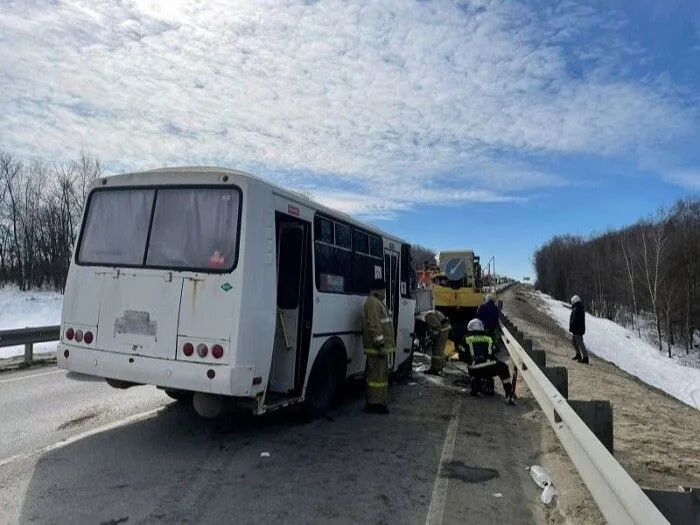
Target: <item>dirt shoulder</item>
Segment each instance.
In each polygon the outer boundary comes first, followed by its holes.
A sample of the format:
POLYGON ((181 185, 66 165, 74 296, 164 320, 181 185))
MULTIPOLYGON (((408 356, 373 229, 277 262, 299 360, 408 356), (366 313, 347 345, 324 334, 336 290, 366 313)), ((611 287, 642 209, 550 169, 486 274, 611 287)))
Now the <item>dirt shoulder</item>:
POLYGON ((43 367, 56 364, 56 355, 54 351, 49 353, 44 353, 34 354, 32 363, 25 363, 23 355, 6 358, 0 358, 0 374, 17 370, 43 367))
MULTIPOLYGON (((615 458, 639 485, 645 488, 675 490, 680 486, 700 486, 700 412, 661 391, 642 382, 611 363, 596 357, 594 347, 587 346, 591 357, 591 365, 583 365, 572 361, 574 352, 566 332, 539 308, 541 302, 533 291, 527 287, 517 286, 501 294, 504 313, 537 345, 546 350, 548 366, 567 366, 570 398, 580 400, 610 400, 613 408, 615 458)), ((586 510, 592 499, 585 488, 576 490, 581 480, 550 427, 542 436, 543 464, 551 469, 554 484, 560 488, 559 507, 572 523, 590 523, 598 521, 586 510)))

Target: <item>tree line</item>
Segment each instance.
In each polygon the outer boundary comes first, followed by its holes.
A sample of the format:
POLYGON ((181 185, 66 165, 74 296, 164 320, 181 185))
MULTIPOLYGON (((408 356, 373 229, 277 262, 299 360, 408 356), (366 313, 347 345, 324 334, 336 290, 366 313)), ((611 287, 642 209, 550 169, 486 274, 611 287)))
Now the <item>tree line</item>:
POLYGON ((558 299, 567 301, 575 294, 580 296, 591 313, 634 328, 641 335, 640 320, 649 315, 653 320, 660 352, 665 342, 670 358, 672 344, 682 344, 688 353, 693 346, 693 333, 700 328, 700 197, 696 196, 679 201, 670 209, 661 211, 652 218, 641 220, 632 226, 589 237, 567 235, 556 236, 534 253, 536 288, 558 299))
POLYGON ((36 288, 49 288, 64 291, 72 248, 80 228, 80 218, 88 187, 92 180, 102 175, 104 170, 101 161, 83 153, 74 161, 52 164, 40 158, 27 159, 0 150, 0 285, 15 284, 21 291, 36 288))

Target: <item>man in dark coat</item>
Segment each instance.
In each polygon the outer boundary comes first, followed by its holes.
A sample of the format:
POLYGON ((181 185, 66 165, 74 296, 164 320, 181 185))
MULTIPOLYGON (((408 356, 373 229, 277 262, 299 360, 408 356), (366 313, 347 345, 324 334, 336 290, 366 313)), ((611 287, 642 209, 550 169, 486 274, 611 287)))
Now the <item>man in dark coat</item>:
POLYGON ((478 307, 475 317, 482 321, 486 333, 492 338, 496 351, 500 351, 499 317, 500 317, 499 309, 492 295, 488 293, 485 297, 485 302, 478 307))
POLYGON ((572 334, 572 343, 576 353, 573 359, 585 364, 589 364, 589 359, 587 349, 583 340, 583 336, 585 333, 585 308, 583 303, 578 295, 574 295, 571 299, 572 309, 570 317, 570 321, 569 330, 572 334))

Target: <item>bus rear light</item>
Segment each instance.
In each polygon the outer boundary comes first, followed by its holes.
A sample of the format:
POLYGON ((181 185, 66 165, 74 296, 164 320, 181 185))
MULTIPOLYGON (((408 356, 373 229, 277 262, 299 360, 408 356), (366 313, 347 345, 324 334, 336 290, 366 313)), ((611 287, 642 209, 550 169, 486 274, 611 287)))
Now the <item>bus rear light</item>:
POLYGON ((75 335, 75 332, 73 328, 68 328, 65 333, 65 335, 66 339, 72 341, 75 335))
POLYGON ((197 353, 199 357, 204 358, 208 355, 208 347, 204 344, 202 343, 197 346, 197 353))
POLYGON ((75 335, 74 337, 75 341, 79 343, 83 341, 83 332, 79 329, 75 331, 75 335))
POLYGON ((224 352, 223 346, 216 344, 212 347, 211 351, 212 355, 215 359, 219 359, 223 356, 224 352))
POLYGON ((207 372, 207 376, 209 379, 213 379, 215 376, 215 371, 213 369, 209 369, 207 372))
POLYGON ((89 331, 85 333, 83 339, 86 345, 87 344, 88 345, 92 343, 93 341, 94 336, 93 336, 92 332, 89 331))
POLYGON ((186 342, 183 346, 182 350, 184 355, 188 357, 192 356, 194 352, 194 348, 192 344, 188 342, 186 342))
POLYGON ((256 376, 258 377, 254 377, 252 382, 254 386, 255 385, 260 385, 262 382, 262 377, 260 376, 256 376))

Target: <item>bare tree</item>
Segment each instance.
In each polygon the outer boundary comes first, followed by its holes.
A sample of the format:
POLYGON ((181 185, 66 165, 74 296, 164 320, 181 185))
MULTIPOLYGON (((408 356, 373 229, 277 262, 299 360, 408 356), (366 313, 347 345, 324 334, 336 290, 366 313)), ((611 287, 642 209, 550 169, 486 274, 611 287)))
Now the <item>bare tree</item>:
POLYGON ((639 310, 637 302, 635 274, 637 256, 631 240, 632 232, 629 230, 620 235, 619 239, 620 247, 625 265, 625 269, 628 281, 628 288, 632 304, 632 323, 634 328, 636 328, 638 336, 641 337, 641 329, 637 317, 639 310))
POLYGON ((431 249, 417 244, 411 245, 411 253, 412 263, 414 270, 423 269, 426 264, 431 266, 436 264, 436 253, 431 249))
POLYGON ((661 284, 661 267, 665 253, 666 243, 666 238, 663 226, 652 224, 646 224, 642 227, 641 236, 642 248, 641 259, 643 276, 648 296, 655 319, 657 333, 659 344, 659 350, 662 351, 661 316, 659 297, 659 291, 661 284))

